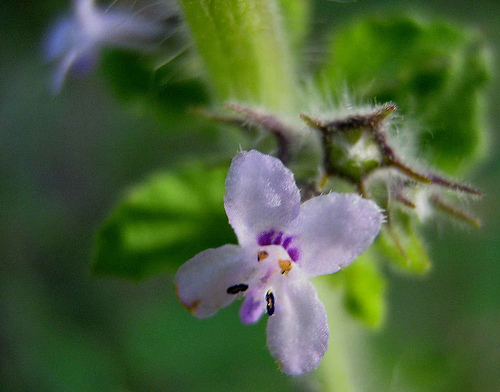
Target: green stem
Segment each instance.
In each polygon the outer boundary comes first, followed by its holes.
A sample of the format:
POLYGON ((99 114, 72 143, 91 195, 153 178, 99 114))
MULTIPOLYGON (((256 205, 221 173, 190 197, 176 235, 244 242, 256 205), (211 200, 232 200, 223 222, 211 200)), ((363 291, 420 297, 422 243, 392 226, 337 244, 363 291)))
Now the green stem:
POLYGON ((297 96, 293 67, 287 43, 284 39, 284 30, 275 0, 180 0, 185 17, 202 58, 219 96, 222 100, 234 100, 251 105, 264 105, 268 110, 291 111, 297 96))
POLYGON ((326 281, 326 277, 313 280, 322 301, 324 302, 327 312, 330 332, 329 347, 317 371, 317 376, 325 391, 332 392, 352 392, 356 391, 353 381, 351 372, 352 360, 350 356, 353 351, 357 351, 352 347, 352 337, 348 327, 352 322, 347 316, 341 300, 340 293, 336 290, 332 290, 331 285, 326 281))

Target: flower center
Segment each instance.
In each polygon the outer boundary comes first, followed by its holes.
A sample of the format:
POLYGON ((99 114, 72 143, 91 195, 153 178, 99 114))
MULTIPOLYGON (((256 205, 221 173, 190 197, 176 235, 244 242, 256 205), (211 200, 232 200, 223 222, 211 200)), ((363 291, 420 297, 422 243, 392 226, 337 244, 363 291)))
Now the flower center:
POLYGON ((235 284, 227 288, 227 294, 236 295, 243 293, 246 298, 242 307, 244 316, 253 320, 254 314, 265 305, 265 310, 269 316, 273 316, 275 311, 275 298, 274 289, 276 289, 285 282, 280 277, 288 278, 289 274, 292 270, 295 264, 299 259, 299 250, 297 246, 293 246, 294 237, 283 233, 272 230, 261 234, 258 238, 258 245, 254 269, 244 282, 235 284))
POLYGON ((295 237, 291 235, 287 235, 283 232, 272 229, 271 230, 263 232, 259 235, 257 239, 258 245, 264 247, 272 245, 281 245, 282 248, 287 251, 290 259, 295 262, 298 262, 300 258, 300 253, 299 249, 294 242, 295 237))
POLYGON ((280 245, 269 245, 267 246, 262 246, 257 253, 257 260, 259 264, 256 275, 260 277, 259 281, 264 285, 268 285, 272 276, 285 275, 287 278, 295 263, 292 259, 290 254, 280 245))

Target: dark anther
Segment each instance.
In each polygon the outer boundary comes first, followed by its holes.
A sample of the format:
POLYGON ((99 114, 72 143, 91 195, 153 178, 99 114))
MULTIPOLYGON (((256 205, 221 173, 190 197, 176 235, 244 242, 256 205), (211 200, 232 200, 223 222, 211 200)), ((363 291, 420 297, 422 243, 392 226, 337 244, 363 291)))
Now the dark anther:
POLYGON ((237 284, 232 286, 231 286, 227 289, 227 293, 230 294, 237 294, 237 293, 246 291, 248 289, 248 285, 244 284, 237 284))
POLYGON ((274 314, 275 308, 274 304, 275 306, 274 296, 270 289, 266 294, 267 308, 267 313, 270 317, 271 316, 274 314))

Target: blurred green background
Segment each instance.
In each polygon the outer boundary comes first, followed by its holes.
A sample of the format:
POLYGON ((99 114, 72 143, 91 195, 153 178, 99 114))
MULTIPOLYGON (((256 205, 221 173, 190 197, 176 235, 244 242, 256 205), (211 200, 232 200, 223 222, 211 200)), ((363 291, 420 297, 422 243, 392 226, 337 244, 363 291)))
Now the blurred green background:
MULTIPOLYGON (((136 283, 107 278, 91 278, 89 271, 96 230, 126 189, 152 173, 196 159, 229 158, 245 140, 229 130, 204 130, 185 132, 182 126, 165 128, 161 123, 136 115, 133 107, 120 106, 98 74, 83 80, 72 78, 58 97, 51 97, 48 90, 49 67, 41 60, 41 38, 56 15, 70 5, 64 1, 24 1, 4 0, 0 5, 0 215, 0 242, 2 258, 0 265, 0 391, 285 391, 322 391, 325 387, 313 374, 293 379, 279 373, 265 346, 265 323, 247 327, 240 324, 235 305, 209 320, 196 320, 176 302, 170 274, 136 283)), ((500 85, 497 78, 491 88, 488 113, 492 132, 488 157, 467 179, 486 193, 482 201, 471 206, 485 221, 482 230, 463 229, 443 220, 425 227, 434 265, 429 275, 422 278, 405 277, 390 272, 387 322, 381 331, 372 332, 347 317, 341 309, 329 315, 331 327, 346 355, 341 359, 357 391, 499 391, 500 341, 499 336, 500 214, 496 203, 500 195, 500 159, 498 141, 500 85)), ((410 9, 425 15, 438 16, 480 29, 496 53, 500 53, 499 1, 361 1, 345 3, 314 1, 313 42, 321 42, 326 31, 343 25, 360 15, 380 10, 410 9)))

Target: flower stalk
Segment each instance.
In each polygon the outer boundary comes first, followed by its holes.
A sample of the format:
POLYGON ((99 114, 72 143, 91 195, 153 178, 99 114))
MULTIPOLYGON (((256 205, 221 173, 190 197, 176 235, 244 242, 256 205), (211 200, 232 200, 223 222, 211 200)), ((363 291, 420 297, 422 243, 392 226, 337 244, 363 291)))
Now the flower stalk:
POLYGON ((289 110, 294 106, 297 94, 293 66, 287 43, 283 37, 284 33, 277 4, 272 0, 181 0, 180 3, 194 40, 207 69, 218 97, 224 100, 235 100, 252 105, 263 105, 267 108, 281 112, 289 110))

